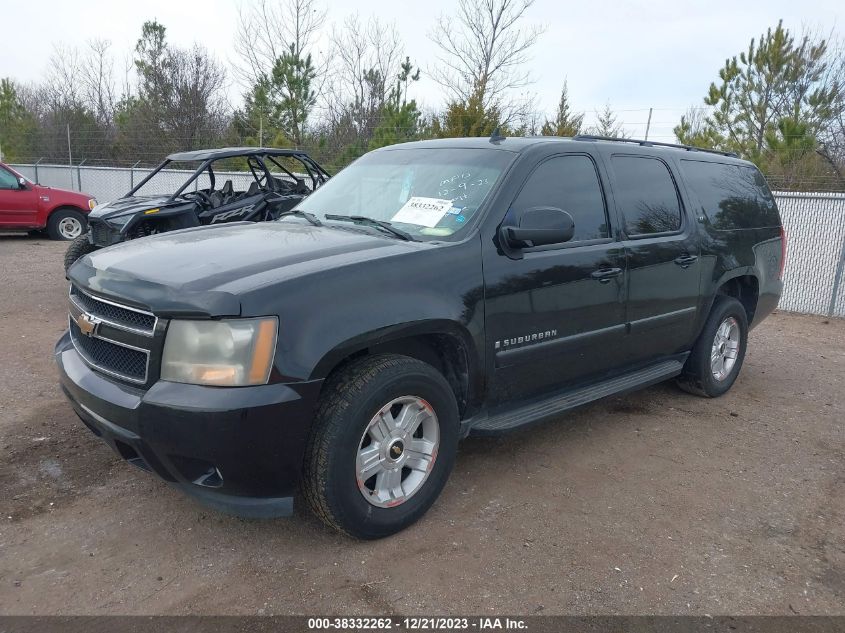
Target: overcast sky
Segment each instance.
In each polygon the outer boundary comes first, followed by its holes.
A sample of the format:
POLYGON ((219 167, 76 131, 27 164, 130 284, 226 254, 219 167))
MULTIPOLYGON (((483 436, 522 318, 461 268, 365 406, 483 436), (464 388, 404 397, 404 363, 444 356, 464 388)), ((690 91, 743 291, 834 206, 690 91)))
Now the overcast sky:
MULTIPOLYGON (((563 80, 567 77, 573 105, 592 119, 595 111, 609 101, 630 133, 642 135, 650 106, 654 108, 651 137, 672 141, 671 128, 689 105, 701 105, 702 98, 726 58, 744 50, 749 41, 782 18, 788 28, 798 31, 804 26, 827 32, 842 33, 845 10, 844 0, 682 1, 537 0, 526 15, 526 21, 547 26, 533 50, 529 70, 536 81, 531 87, 542 110, 554 110, 563 80)), ((10 76, 22 82, 39 81, 54 44, 81 45, 91 37, 111 39, 119 68, 139 37, 143 21, 154 18, 166 25, 169 42, 183 47, 199 41, 228 66, 239 63, 232 46, 240 6, 249 0, 145 0, 139 3, 110 0, 35 0, 8 4, 1 35, 0 77, 10 76)), ((395 24, 404 41, 406 53, 424 69, 434 61, 435 49, 427 37, 439 13, 451 11, 455 0, 402 1, 398 0, 324 0, 330 25, 357 11, 363 19, 372 14, 395 24)), ((433 82, 422 80, 412 94, 423 106, 438 107, 443 94, 433 82)), ((243 89, 232 78, 231 97, 236 104, 243 89)))

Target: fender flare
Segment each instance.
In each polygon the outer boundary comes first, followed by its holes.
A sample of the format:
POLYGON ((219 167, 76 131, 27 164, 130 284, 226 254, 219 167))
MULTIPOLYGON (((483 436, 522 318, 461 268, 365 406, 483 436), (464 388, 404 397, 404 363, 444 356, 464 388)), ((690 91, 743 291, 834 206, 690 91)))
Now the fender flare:
POLYGON ((700 331, 709 315, 716 298, 719 289, 731 280, 741 277, 754 277, 759 282, 759 278, 753 266, 745 266, 743 267, 735 268, 724 272, 721 277, 708 288, 705 300, 701 314, 701 319, 696 332, 696 338, 700 335, 700 331))
POLYGON ((307 380, 323 379, 346 358, 371 347, 403 339, 427 335, 442 335, 449 336, 460 342, 466 357, 469 384, 472 385, 474 377, 478 376, 483 362, 479 357, 472 335, 463 325, 448 319, 429 319, 420 321, 400 323, 364 333, 340 343, 325 353, 316 364, 307 380))

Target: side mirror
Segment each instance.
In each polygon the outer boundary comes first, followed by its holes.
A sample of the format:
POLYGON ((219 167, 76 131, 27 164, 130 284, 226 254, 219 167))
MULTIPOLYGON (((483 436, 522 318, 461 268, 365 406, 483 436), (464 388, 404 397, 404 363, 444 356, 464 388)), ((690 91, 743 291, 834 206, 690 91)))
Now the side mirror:
POLYGON ((27 189, 28 187, 26 179, 23 177, 19 177, 18 180, 19 189, 27 189))
POLYGON ((571 240, 574 234, 574 220, 569 213, 561 209, 553 207, 532 207, 523 212, 519 218, 517 226, 504 226, 501 230, 501 235, 508 246, 514 249, 519 249, 537 246, 562 243, 571 240))

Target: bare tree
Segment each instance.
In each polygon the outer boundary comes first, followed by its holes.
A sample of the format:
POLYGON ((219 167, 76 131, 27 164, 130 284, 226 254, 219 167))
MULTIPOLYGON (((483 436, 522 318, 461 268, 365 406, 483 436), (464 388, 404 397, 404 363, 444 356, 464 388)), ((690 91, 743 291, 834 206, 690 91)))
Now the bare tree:
POLYGON ((241 7, 234 45, 235 51, 242 61, 244 66, 235 68, 236 75, 248 89, 270 76, 277 60, 292 48, 296 57, 303 57, 311 51, 326 17, 326 9, 321 6, 318 0, 258 0, 241 7))
POLYGON ((830 74, 826 81, 827 85, 833 85, 837 87, 836 95, 832 102, 831 107, 825 122, 821 127, 819 134, 817 152, 829 166, 841 184, 845 184, 845 42, 840 40, 833 45, 830 50, 831 55, 830 74))
POLYGON ((84 98, 87 106, 101 125, 108 126, 112 124, 116 102, 116 90, 114 81, 114 65, 110 50, 111 42, 104 39, 93 39, 88 42, 86 51, 81 68, 80 79, 84 98))
POLYGON ((519 24, 535 0, 458 0, 456 15, 441 15, 429 37, 440 50, 436 63, 429 71, 430 76, 445 89, 452 101, 466 102, 475 94, 485 109, 493 105, 501 106, 501 102, 507 92, 527 86, 533 81, 524 66, 529 59, 529 49, 545 28, 538 25, 523 27, 519 24))
POLYGON ((332 34, 333 46, 332 53, 336 66, 332 70, 332 79, 325 93, 324 103, 330 120, 336 121, 350 116, 360 131, 369 132, 375 127, 377 117, 397 79, 402 70, 403 46, 395 25, 382 23, 376 16, 364 23, 356 13, 347 17, 342 26, 334 29, 332 34))
POLYGON ((225 70, 206 50, 198 45, 194 45, 190 50, 176 49, 170 51, 172 74, 172 101, 166 111, 169 127, 178 139, 182 139, 186 147, 195 147, 197 143, 203 143, 221 125, 229 109, 225 91, 226 83, 225 70))
POLYGON ((81 91, 82 64, 77 48, 56 43, 50 56, 44 82, 41 85, 41 95, 45 100, 48 107, 53 110, 68 110, 82 107, 84 101, 81 91))

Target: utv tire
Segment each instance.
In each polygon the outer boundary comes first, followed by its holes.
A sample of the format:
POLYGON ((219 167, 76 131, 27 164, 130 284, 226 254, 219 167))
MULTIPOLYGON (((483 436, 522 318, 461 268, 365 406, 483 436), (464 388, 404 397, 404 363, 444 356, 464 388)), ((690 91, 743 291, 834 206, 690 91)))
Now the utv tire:
POLYGON ((680 387, 687 392, 706 397, 718 397, 727 392, 736 380, 742 365, 746 351, 748 332, 747 314, 743 305, 737 299, 719 294, 715 300, 709 316, 677 382, 680 387))
POLYGON ((459 416, 454 394, 444 377, 430 365, 415 359, 396 355, 379 355, 355 360, 328 379, 323 391, 306 451, 303 478, 303 494, 314 512, 324 523, 348 535, 363 539, 376 539, 396 533, 417 521, 432 505, 445 485, 454 464, 457 449, 459 416))
POLYGON ((89 237, 87 233, 83 234, 71 241, 66 251, 64 258, 64 268, 67 273, 72 264, 85 255, 96 250, 96 246, 89 242, 89 237))
POLYGON ((59 240, 71 241, 84 234, 87 230, 87 219, 82 213, 76 210, 64 208, 56 210, 49 216, 47 224, 47 233, 50 239, 59 240))

